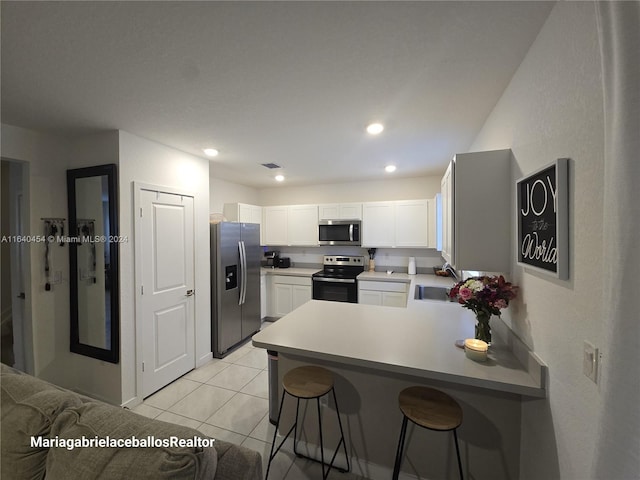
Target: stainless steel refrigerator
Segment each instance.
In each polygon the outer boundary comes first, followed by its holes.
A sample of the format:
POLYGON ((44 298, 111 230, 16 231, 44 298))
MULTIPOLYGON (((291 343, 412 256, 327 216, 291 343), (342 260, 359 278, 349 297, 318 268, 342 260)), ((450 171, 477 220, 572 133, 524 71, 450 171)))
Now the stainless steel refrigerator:
POLYGON ((217 224, 212 224, 210 233, 211 253, 212 342, 213 357, 223 358, 230 349, 259 330, 261 322, 260 301, 260 267, 261 253, 259 224, 222 222, 217 224))

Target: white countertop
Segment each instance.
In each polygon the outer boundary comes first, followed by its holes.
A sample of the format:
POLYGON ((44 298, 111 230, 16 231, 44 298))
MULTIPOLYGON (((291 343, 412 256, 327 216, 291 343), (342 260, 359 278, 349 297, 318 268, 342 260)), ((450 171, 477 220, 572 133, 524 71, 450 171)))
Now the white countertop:
POLYGON ((368 281, 376 281, 393 282, 419 284, 437 286, 452 287, 455 283, 455 279, 448 277, 440 277, 433 274, 418 274, 410 275, 406 273, 397 273, 395 272, 390 274, 380 271, 372 272, 366 271, 357 276, 357 280, 368 281))
POLYGON ((305 268, 297 267, 281 268, 261 267, 261 273, 268 275, 279 275, 298 276, 311 277, 313 273, 319 272, 322 268, 305 268))
POLYGON ((395 273, 388 274, 385 272, 373 272, 365 271, 357 276, 357 280, 376 281, 398 282, 405 283, 410 283, 415 275, 409 275, 405 273, 395 273))
MULTIPOLYGON (((464 351, 454 346, 456 339, 473 338, 475 320, 472 312, 455 303, 425 300, 414 300, 410 298, 407 308, 389 307, 314 300, 308 302, 252 337, 254 346, 283 353, 331 361, 389 372, 404 374, 537 397, 546 396, 544 366, 533 361, 529 371, 519 362, 508 347, 497 342, 491 346, 488 361, 483 363, 474 362, 466 357, 464 351)), ((412 283, 452 285, 451 279, 425 275, 394 274, 410 277, 412 283)))

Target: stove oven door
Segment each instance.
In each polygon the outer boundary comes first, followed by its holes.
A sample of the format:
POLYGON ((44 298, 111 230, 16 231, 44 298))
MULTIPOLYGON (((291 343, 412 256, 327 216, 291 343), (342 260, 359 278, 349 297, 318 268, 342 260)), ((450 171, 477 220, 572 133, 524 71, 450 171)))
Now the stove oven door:
POLYGON ((320 277, 313 277, 313 299, 319 300, 336 301, 342 302, 357 303, 357 284, 355 279, 340 279, 320 277))

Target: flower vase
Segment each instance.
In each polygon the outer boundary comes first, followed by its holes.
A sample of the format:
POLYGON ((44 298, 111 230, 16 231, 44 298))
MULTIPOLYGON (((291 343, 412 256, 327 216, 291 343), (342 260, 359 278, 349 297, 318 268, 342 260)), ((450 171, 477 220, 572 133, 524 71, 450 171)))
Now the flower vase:
POLYGON ((478 311, 480 312, 476 312, 476 316, 477 322, 475 328, 475 338, 483 341, 487 343, 487 344, 491 344, 491 329, 489 321, 490 321, 491 314, 483 311, 478 311))

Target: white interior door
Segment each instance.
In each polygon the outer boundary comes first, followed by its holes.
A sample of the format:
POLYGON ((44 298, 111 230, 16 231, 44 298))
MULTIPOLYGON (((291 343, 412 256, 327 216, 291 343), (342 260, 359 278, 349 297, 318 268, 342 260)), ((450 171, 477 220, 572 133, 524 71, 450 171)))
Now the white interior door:
POLYGON ((145 190, 140 191, 140 236, 142 261, 141 310, 143 365, 142 382, 143 398, 161 388, 195 367, 194 264, 194 238, 193 197, 145 190))

